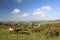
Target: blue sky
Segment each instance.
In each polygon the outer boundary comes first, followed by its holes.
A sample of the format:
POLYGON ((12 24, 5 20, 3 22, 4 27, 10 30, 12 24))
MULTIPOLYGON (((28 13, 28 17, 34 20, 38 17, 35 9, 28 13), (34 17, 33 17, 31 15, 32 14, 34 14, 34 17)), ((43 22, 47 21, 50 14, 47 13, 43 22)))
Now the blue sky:
POLYGON ((27 21, 36 20, 53 20, 60 19, 60 0, 0 0, 0 21, 26 21, 29 20, 27 21))

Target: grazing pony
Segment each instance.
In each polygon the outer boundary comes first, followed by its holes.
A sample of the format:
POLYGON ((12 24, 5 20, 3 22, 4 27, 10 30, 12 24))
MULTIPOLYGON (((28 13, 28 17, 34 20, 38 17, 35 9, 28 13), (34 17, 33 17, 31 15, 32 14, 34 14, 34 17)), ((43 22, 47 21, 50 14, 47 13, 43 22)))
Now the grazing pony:
POLYGON ((22 29, 16 28, 9 28, 10 33, 17 33, 17 35, 19 31, 22 31, 22 29))
POLYGON ((17 32, 22 31, 22 29, 18 28, 16 28, 10 25, 9 28, 10 33, 19 33, 17 32))
POLYGON ((10 27, 9 29, 10 33, 15 33, 15 29, 10 27))
POLYGON ((29 36, 30 32, 30 29, 28 28, 23 28, 25 29, 14 27, 16 26, 10 25, 9 28, 10 33, 14 33, 15 34, 16 33, 17 35, 19 31, 21 31, 20 34, 28 34, 29 36))

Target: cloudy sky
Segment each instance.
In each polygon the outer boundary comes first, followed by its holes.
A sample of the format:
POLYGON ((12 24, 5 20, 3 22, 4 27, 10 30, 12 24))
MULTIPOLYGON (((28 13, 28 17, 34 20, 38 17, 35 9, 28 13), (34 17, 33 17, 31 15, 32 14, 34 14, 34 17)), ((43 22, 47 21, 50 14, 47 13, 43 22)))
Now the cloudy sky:
POLYGON ((28 21, 33 20, 51 20, 60 19, 60 0, 0 0, 0 21, 25 21, 30 20, 28 21))

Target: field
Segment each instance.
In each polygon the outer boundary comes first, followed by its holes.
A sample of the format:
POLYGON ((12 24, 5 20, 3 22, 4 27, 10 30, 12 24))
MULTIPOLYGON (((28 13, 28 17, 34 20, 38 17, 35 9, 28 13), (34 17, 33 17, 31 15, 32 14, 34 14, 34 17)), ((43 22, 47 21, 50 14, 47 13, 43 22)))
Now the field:
MULTIPOLYGON (((23 28, 23 31, 19 31, 19 33, 17 34, 15 33, 15 34, 14 33, 10 33, 8 29, 8 26, 6 26, 6 24, 3 24, 4 27, 1 27, 2 25, 0 25, 0 40, 60 40, 60 29, 59 29, 59 26, 57 26, 57 24, 59 25, 59 23, 57 23, 54 25, 54 24, 51 24, 51 25, 47 24, 41 25, 40 27, 37 26, 35 24, 36 28, 32 28, 32 29, 35 29, 33 30, 34 32, 32 32, 30 31, 30 32, 27 32, 25 33, 23 32, 25 29, 24 28, 26 26, 22 27, 23 28), (59 30, 57 32, 53 30, 59 30), (58 32, 59 34, 55 34, 55 32, 57 33, 58 32), (45 26, 50 26, 50 27, 45 27, 45 26), (51 26, 53 26, 52 28, 51 26), (52 32, 52 34, 50 32, 52 32), (42 27, 41 26, 42 26, 42 27), (57 27, 56 26, 57 26, 57 27), (50 28, 51 27, 51 28, 50 28), (47 34, 46 33, 47 33, 47 34)), ((16 25, 14 25, 15 27, 16 25)), ((18 27, 21 28, 21 27, 18 27)), ((34 27, 34 26, 33 26, 34 27)))

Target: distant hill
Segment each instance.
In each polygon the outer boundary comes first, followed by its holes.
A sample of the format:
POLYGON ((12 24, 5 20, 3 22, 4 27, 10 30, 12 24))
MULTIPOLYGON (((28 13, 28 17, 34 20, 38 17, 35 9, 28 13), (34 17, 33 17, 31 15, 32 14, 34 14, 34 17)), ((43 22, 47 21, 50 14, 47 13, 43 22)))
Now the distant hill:
POLYGON ((15 24, 13 23, 24 24, 31 24, 29 23, 40 24, 51 23, 60 23, 60 20, 41 20, 43 21, 39 20, 41 21, 16 21, 6 22, 8 21, 2 23, 10 23, 15 24))

